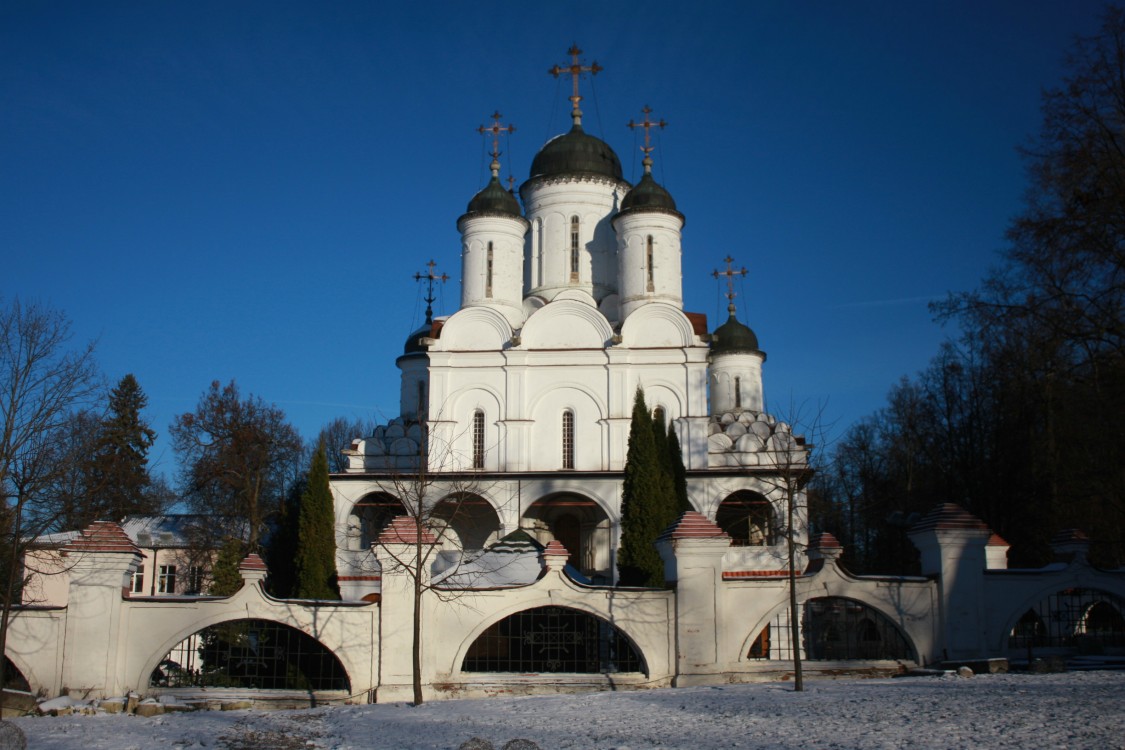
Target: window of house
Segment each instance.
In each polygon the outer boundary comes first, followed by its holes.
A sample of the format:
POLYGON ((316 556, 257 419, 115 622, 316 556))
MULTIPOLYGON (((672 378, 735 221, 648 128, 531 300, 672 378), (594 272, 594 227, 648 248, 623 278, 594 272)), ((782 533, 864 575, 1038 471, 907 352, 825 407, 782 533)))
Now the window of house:
POLYGON ((187 578, 187 585, 183 593, 192 594, 198 594, 202 592, 203 588, 204 572, 204 568, 199 565, 193 565, 188 567, 187 578))
POLYGON ((653 411, 652 418, 655 423, 666 424, 666 414, 664 408, 657 406, 653 411))
POLYGON ((735 408, 741 408, 741 377, 734 377, 734 386, 735 408))
POLYGON ((473 450, 472 461, 472 467, 476 469, 480 469, 484 468, 484 444, 485 430, 484 415, 482 411, 478 410, 474 412, 472 427, 472 446, 473 450))
POLYGON ((493 243, 489 241, 487 250, 486 269, 485 297, 492 298, 493 278, 493 243))
POLYGON ((571 281, 577 281, 579 274, 579 230, 580 224, 578 216, 572 216, 570 226, 570 269, 571 281))
POLYGON ((157 592, 164 594, 172 594, 176 593, 176 565, 160 565, 157 583, 157 592))
POLYGON ((130 589, 131 593, 144 593, 144 575, 143 570, 138 569, 138 570, 132 573, 131 580, 131 585, 130 589))
POLYGON ((574 413, 570 410, 563 411, 562 424, 562 469, 574 469, 574 413))
POLYGON ((647 280, 647 292, 654 292, 654 264, 653 237, 649 234, 646 241, 646 258, 647 280))

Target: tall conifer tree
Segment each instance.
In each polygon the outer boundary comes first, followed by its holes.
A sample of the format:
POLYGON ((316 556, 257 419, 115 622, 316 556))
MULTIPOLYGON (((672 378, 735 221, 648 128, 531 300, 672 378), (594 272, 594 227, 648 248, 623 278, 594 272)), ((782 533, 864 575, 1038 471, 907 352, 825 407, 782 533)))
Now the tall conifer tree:
POLYGON ((675 429, 668 429, 667 441, 667 450, 669 458, 671 480, 675 499, 674 504, 676 517, 685 512, 693 509, 687 494, 686 472, 680 443, 675 429))
POLYGON ((95 520, 119 520, 128 515, 153 513, 162 511, 160 498, 151 491, 152 481, 149 474, 147 454, 157 436, 140 414, 147 404, 147 398, 133 374, 126 374, 110 393, 108 413, 101 421, 86 471, 86 501, 84 509, 78 509, 72 521, 78 529, 95 520))
POLYGON ((308 599, 338 599, 339 595, 333 580, 335 573, 335 544, 333 503, 329 484, 328 467, 325 446, 322 441, 318 446, 311 463, 306 491, 302 493, 298 524, 298 545, 296 557, 296 597, 308 599))
POLYGON ((622 495, 621 545, 618 556, 619 584, 634 586, 660 586, 664 585, 663 562, 655 548, 656 537, 674 520, 671 480, 664 468, 664 459, 657 453, 653 422, 644 399, 643 391, 638 387, 634 401, 625 468, 622 495))

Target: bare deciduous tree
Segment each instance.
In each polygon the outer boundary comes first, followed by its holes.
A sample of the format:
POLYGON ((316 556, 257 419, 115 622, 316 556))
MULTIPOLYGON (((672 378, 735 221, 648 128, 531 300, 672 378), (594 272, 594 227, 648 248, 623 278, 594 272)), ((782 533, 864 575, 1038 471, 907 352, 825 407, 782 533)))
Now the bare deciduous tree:
MULTIPOLYGON (((63 452, 71 442, 68 432, 74 423, 74 414, 90 406, 102 390, 95 362, 93 343, 71 348, 71 324, 64 314, 37 304, 25 304, 16 300, 0 308, 0 416, 3 420, 0 436, 0 525, 2 532, 2 609, 0 613, 0 656, 5 653, 7 632, 25 575, 21 562, 33 539, 53 527, 61 510, 54 491, 64 481, 70 464, 63 452)), ((4 684, 4 661, 0 657, 0 685, 4 684)))

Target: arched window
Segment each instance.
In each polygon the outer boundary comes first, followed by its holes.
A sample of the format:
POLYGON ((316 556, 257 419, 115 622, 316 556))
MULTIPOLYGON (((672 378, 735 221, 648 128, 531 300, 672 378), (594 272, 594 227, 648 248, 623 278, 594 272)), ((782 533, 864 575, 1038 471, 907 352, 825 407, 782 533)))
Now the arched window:
POLYGON ((654 292, 654 263, 653 238, 650 234, 646 240, 646 260, 647 282, 647 292, 654 292))
POLYGON ((535 608, 516 613, 495 623, 482 633, 469 649, 462 666, 464 672, 549 673, 601 673, 644 672, 644 665, 637 651, 627 638, 609 622, 593 615, 570 608, 548 606, 535 608))
POLYGON ((734 379, 734 390, 735 408, 741 408, 741 378, 737 376, 734 379))
POLYGON ((576 215, 571 217, 570 226, 570 277, 572 282, 578 281, 579 275, 579 236, 580 222, 579 217, 576 215))
POLYGON ((652 416, 654 423, 666 424, 666 415, 665 411, 663 407, 658 406, 654 408, 652 416))
POLYGON ((171 649, 150 676, 150 687, 225 687, 269 690, 346 691, 350 689, 347 674, 337 657, 313 637, 281 623, 255 619, 243 619, 210 626, 195 633, 171 649))
POLYGON ((480 410, 476 410, 473 415, 472 430, 472 468, 477 469, 484 469, 485 438, 485 430, 484 413, 480 410))
POLYGON ((568 409, 563 412, 562 419, 562 469, 574 469, 574 412, 568 409))
POLYGON ((486 269, 485 297, 492 298, 493 278, 493 243, 490 241, 487 248, 486 269))
POLYGON ((420 421, 428 418, 428 409, 427 396, 426 381, 420 379, 417 384, 417 408, 416 412, 420 421))

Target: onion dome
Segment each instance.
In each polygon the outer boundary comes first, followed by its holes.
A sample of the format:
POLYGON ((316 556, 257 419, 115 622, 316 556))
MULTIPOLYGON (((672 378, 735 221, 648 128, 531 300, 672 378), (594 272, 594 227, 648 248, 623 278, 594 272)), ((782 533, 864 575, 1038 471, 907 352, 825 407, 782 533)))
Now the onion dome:
POLYGON ((521 217, 521 209, 517 200, 509 191, 503 188, 495 171, 487 186, 473 197, 467 207, 466 214, 500 214, 521 217))
POLYGON ((674 200, 668 191, 656 182, 649 171, 646 171, 641 180, 626 195, 621 204, 619 215, 632 211, 650 211, 679 214, 674 200))
POLYGON ((712 334, 711 351, 715 353, 761 353, 757 337, 751 329, 737 320, 735 316, 735 308, 732 302, 728 307, 730 316, 727 322, 722 325, 712 334))
POLYGON ((553 138, 544 145, 532 160, 529 179, 576 175, 591 175, 611 178, 623 182, 621 163, 617 155, 604 141, 585 133, 580 123, 576 122, 568 133, 553 138))
POLYGON ((431 335, 432 323, 427 321, 425 325, 414 331, 408 336, 403 349, 403 354, 406 355, 425 353, 429 350, 421 342, 422 339, 431 335))

